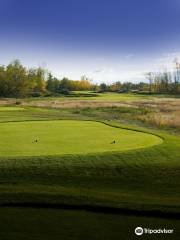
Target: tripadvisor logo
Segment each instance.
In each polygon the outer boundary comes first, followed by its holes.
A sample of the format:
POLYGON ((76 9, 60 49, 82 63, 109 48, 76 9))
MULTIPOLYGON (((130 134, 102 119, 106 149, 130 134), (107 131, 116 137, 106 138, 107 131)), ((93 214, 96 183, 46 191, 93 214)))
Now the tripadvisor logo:
POLYGON ((141 236, 139 235, 146 234, 171 234, 175 231, 172 229, 164 229, 166 228, 160 229, 153 229, 147 228, 137 227, 135 230, 135 234, 141 236))
POLYGON ((135 234, 138 235, 142 235, 143 233, 143 228, 139 227, 138 226, 135 230, 135 234))

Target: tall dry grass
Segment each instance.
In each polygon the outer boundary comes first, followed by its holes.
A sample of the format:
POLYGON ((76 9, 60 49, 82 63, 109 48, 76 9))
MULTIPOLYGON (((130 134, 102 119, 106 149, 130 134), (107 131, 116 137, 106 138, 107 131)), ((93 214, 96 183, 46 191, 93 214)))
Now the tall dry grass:
MULTIPOLYGON (((21 100, 20 105, 24 106, 45 107, 59 109, 83 109, 88 108, 92 109, 99 108, 108 108, 117 107, 117 112, 119 107, 126 107, 130 109, 128 117, 130 119, 138 120, 157 127, 165 126, 169 127, 180 128, 180 98, 155 98, 151 99, 142 100, 144 99, 133 101, 127 102, 123 101, 97 100, 62 100, 48 100, 46 101, 44 100, 29 101, 21 100), (131 112, 132 108, 143 110, 135 114, 131 112)), ((0 99, 0 105, 15 105, 16 101, 13 99, 0 99)))
POLYGON ((169 127, 180 128, 180 99, 169 99, 165 98, 163 99, 159 99, 149 100, 138 102, 136 102, 139 108, 146 108, 151 110, 150 112, 146 114, 142 114, 137 116, 137 119, 152 125, 160 127, 165 126, 169 127))

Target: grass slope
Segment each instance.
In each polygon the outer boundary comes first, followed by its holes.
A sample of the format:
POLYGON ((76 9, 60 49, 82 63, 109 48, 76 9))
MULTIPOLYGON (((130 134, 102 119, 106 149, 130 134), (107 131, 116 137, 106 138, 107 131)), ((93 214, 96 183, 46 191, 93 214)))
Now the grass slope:
MULTIPOLYGON (((60 204, 83 206, 113 207, 117 209, 124 209, 153 212, 154 211, 163 213, 167 215, 171 213, 180 213, 180 152, 180 140, 179 135, 170 134, 164 131, 131 126, 132 125, 123 125, 116 121, 108 121, 108 124, 139 130, 156 134, 161 136, 164 140, 162 144, 146 148, 122 152, 107 152, 96 154, 92 152, 91 154, 79 154, 55 156, 13 157, 0 157, 0 205, 9 204, 9 205, 24 204, 60 204)), ((0 122, 15 121, 68 119, 79 119, 84 120, 89 118, 80 111, 77 115, 77 110, 68 111, 32 108, 27 108, 23 111, 0 111, 0 122)), ((53 222, 57 219, 63 218, 64 214, 58 213, 54 214, 36 210, 39 215, 40 227, 45 226, 50 230, 55 224, 43 223, 41 219, 48 218, 53 222)), ((108 232, 107 223, 103 214, 101 223, 104 234, 100 235, 99 239, 105 239, 107 235, 111 239, 117 220, 116 216, 112 215, 112 224, 108 222, 112 227, 108 232)), ((0 214, 2 223, 10 223, 10 215, 14 220, 20 214, 25 215, 27 211, 17 212, 20 210, 7 210, 7 217, 5 221, 6 209, 1 209, 0 214)), ((166 220, 146 218, 138 218, 141 224, 146 222, 148 226, 153 220, 156 227, 160 221, 163 228, 166 220)), ((96 109, 96 114, 88 109, 88 113, 92 120, 100 119, 103 120, 105 115, 101 114, 101 110, 96 109)), ((98 216, 101 218, 98 214, 91 218, 87 217, 87 225, 97 220, 98 216)), ((18 227, 21 222, 20 218, 13 230, 19 239, 18 227)), ((76 225, 76 219, 73 223, 69 225, 71 229, 80 229, 80 226, 76 225)), ((29 219, 36 218, 33 212, 30 209, 29 219)), ((121 227, 124 229, 131 224, 131 219, 128 219, 127 224, 121 227)), ((119 216, 119 220, 118 225, 123 222, 124 217, 119 216)), ((110 117, 112 113, 109 109, 106 115, 110 117)), ((79 218, 78 222, 83 224, 84 220, 79 218)), ((97 226, 94 231, 102 232, 97 226)), ((84 239, 82 229, 80 239, 84 239)), ((135 216, 133 222, 139 222, 135 216)), ((39 239, 44 235, 41 231, 39 239)), ((6 224, 0 225, 5 229, 6 224)), ((172 226, 176 226, 175 219, 172 226)), ((23 229, 22 234, 28 232, 23 229)), ((66 238, 73 239, 73 235, 66 238)), ((33 224, 32 231, 36 228, 33 224)), ((24 218, 24 222, 29 221, 24 218)), ((117 239, 115 234, 113 239, 117 239)), ((0 123, 1 126, 6 123, 0 123)))
POLYGON ((7 240, 13 239, 24 240, 41 240, 39 239, 47 240, 51 239, 52 240, 78 240, 82 239, 91 240, 115 240, 119 239, 123 240, 138 239, 143 237, 136 237, 134 230, 137 226, 141 226, 145 228, 157 229, 161 228, 174 229, 174 234, 166 234, 168 235, 161 234, 144 236, 146 237, 143 239, 165 239, 169 240, 174 239, 178 240, 179 235, 180 223, 176 220, 160 219, 140 217, 117 215, 97 213, 92 213, 84 211, 80 211, 45 209, 47 210, 42 209, 12 208, 0 208, 0 239, 7 240))
MULTIPOLYGON (((158 134, 164 138, 164 143, 149 148, 137 149, 125 152, 111 152, 84 154, 74 154, 66 156, 62 156, 11 157, 0 157, 0 203, 17 202, 38 202, 70 204, 110 206, 143 210, 156 210, 161 211, 176 212, 180 211, 179 193, 180 151, 179 153, 180 142, 179 137, 161 131, 138 128, 140 130, 152 132, 158 134)), ((0 121, 45 120, 62 119, 63 117, 72 119, 77 117, 76 113, 47 109, 27 108, 23 111, 9 111, 0 112, 0 121)), ((108 121, 108 124, 119 125, 119 123, 108 121)), ((85 118, 83 114, 79 114, 78 119, 85 118)), ((7 127, 10 124, 22 124, 18 122, 16 123, 7 123, 7 127)), ((99 123, 93 123, 98 124, 104 128, 106 126, 99 123)), ((15 134, 11 137, 16 141, 15 134)), ((118 130, 118 129, 107 127, 109 129, 118 130)), ((39 122, 26 122, 29 124, 39 122)), ((21 147, 18 139, 17 144, 21 147)), ((2 123, 1 126, 6 125, 6 123, 2 123)), ((9 147, 9 153, 12 151, 9 147)), ((136 137, 134 141, 136 144, 136 137)))

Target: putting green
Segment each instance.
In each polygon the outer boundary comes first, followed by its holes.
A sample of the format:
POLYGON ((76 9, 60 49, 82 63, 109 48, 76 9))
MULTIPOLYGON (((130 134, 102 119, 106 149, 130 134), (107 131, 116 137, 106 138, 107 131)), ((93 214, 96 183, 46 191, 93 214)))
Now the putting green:
POLYGON ((37 156, 48 155, 71 154, 79 154, 94 153, 110 151, 122 151, 147 147, 162 143, 162 139, 156 136, 150 134, 128 130, 112 127, 99 122, 67 120, 60 120, 58 121, 36 121, 20 122, 0 123, 0 156, 37 156), (111 143, 115 140, 115 144, 111 143))

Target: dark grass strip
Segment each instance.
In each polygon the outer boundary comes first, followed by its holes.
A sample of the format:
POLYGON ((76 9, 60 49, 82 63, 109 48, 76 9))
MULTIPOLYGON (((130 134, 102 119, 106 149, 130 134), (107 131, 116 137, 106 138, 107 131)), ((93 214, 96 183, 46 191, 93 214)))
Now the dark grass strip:
POLYGON ((2 203, 1 202, 0 207, 24 208, 45 209, 54 209, 73 210, 84 211, 98 213, 111 214, 118 215, 135 216, 146 217, 150 217, 168 219, 175 219, 179 220, 180 218, 180 213, 176 212, 166 212, 158 210, 149 210, 151 211, 145 210, 140 210, 124 208, 119 208, 104 206, 81 205, 63 204, 40 203, 24 202, 19 202, 17 203, 2 203))

